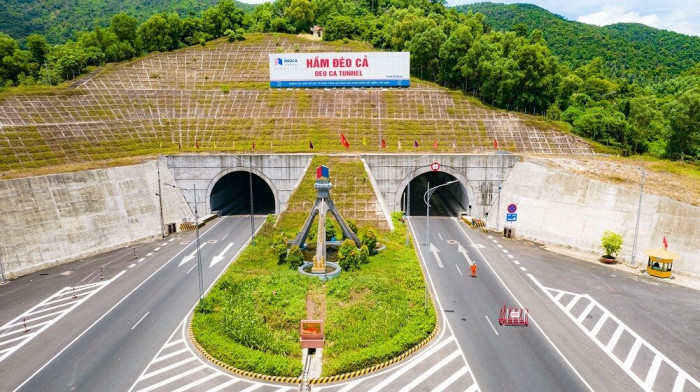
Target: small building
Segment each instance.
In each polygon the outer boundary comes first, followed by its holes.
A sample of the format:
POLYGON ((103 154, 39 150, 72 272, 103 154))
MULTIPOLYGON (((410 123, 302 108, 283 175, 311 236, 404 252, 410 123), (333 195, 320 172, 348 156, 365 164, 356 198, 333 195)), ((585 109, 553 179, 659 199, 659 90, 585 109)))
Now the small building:
POLYGON ((644 252, 649 256, 648 260, 647 273, 652 276, 667 278, 671 278, 672 264, 679 256, 673 252, 663 248, 659 248, 655 249, 649 249, 644 252))
POLYGON ((320 26, 315 25, 310 29, 312 36, 322 37, 324 28, 320 26))

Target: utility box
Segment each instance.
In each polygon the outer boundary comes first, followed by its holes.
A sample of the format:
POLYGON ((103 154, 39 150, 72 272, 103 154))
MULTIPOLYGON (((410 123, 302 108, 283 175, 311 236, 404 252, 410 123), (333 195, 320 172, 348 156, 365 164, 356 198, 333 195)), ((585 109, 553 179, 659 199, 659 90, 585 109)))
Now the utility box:
POLYGON ((301 320, 300 325, 300 339, 302 348, 323 348, 325 340, 324 335, 324 320, 301 320))

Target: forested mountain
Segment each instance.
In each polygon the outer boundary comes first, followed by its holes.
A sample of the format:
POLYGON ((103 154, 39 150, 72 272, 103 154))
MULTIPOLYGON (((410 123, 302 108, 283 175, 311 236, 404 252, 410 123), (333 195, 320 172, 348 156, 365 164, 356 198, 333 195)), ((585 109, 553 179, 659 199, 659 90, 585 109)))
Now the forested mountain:
POLYGON ((550 50, 572 69, 588 63, 595 57, 602 57, 604 61, 604 72, 606 76, 644 84, 663 81, 668 78, 677 76, 700 61, 700 37, 688 36, 639 24, 622 23, 601 27, 568 20, 537 6, 529 4, 511 4, 477 3, 455 7, 458 11, 466 13, 470 10, 484 14, 488 25, 497 30, 511 31, 515 25, 521 24, 529 31, 536 29, 541 30, 550 50))
MULTIPOLYGON (((104 27, 109 26, 111 17, 116 14, 122 12, 134 17, 141 23, 154 14, 164 12, 175 12, 182 17, 195 13, 197 14, 217 4, 219 0, 53 0, 49 1, 31 0, 0 0, 0 31, 13 37, 21 38, 36 33, 43 35, 50 44, 58 44, 74 38, 74 33, 83 30, 90 30, 97 26, 104 27)), ((236 2, 237 6, 242 8, 243 4, 236 2)), ((245 5, 249 10, 254 6, 245 5)))

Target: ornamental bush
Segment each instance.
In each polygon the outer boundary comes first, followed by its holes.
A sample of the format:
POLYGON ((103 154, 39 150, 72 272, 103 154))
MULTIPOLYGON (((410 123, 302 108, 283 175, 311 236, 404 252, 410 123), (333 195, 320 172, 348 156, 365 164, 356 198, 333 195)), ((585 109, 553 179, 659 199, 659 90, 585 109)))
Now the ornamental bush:
POLYGON ((623 239, 620 234, 610 231, 605 231, 601 238, 601 246, 606 252, 604 257, 611 258, 618 254, 620 250, 623 243, 623 239))
POLYGON ((304 257, 303 253, 299 247, 299 246, 294 245, 290 250, 286 256, 286 260, 289 264, 290 269, 296 269, 301 266, 304 262, 304 257))
POLYGON ((346 239, 341 245, 338 251, 338 263, 341 268, 345 271, 350 271, 359 269, 359 252, 354 242, 350 239, 346 239))
POLYGON ((370 228, 366 230, 361 239, 362 243, 367 246, 368 250, 369 250, 369 254, 373 254, 377 243, 377 237, 376 232, 374 229, 370 228))

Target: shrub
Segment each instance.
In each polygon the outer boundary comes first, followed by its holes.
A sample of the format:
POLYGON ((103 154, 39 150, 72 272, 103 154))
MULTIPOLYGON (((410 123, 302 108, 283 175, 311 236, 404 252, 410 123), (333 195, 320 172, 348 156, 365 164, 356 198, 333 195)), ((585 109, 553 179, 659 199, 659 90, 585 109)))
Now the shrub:
POLYGON ((336 230, 335 226, 332 221, 328 216, 325 221, 326 229, 326 239, 327 241, 332 239, 332 238, 336 237, 336 230))
POLYGON ((303 253, 299 247, 295 245, 291 248, 286 257, 286 260, 289 264, 290 269, 296 269, 301 266, 304 262, 304 257, 303 253))
POLYGON ((346 271, 350 271, 354 270, 359 269, 359 252, 354 242, 350 239, 346 239, 341 245, 338 251, 338 263, 341 268, 346 271))
POLYGON ((610 258, 618 254, 620 250, 623 243, 623 239, 620 234, 615 233, 611 231, 605 231, 601 238, 601 247, 606 251, 605 257, 610 258))
POLYGON ((369 261, 369 257, 370 253, 368 248, 367 245, 362 245, 360 249, 359 250, 358 260, 359 264, 367 264, 369 261))
POLYGON ((346 222, 353 233, 357 235, 358 231, 358 227, 355 221, 350 219, 347 219, 346 222))
POLYGON ((377 237, 376 232, 374 229, 370 228, 366 230, 361 239, 362 243, 367 246, 368 249, 370 254, 373 254, 377 243, 377 237))
POLYGON ((228 94, 230 91, 230 86, 226 85, 222 85, 221 87, 221 91, 225 94, 228 94))
POLYGON ((284 237, 281 233, 276 236, 274 241, 272 245, 273 251, 277 258, 278 264, 282 264, 286 261, 287 255, 287 245, 284 237))

